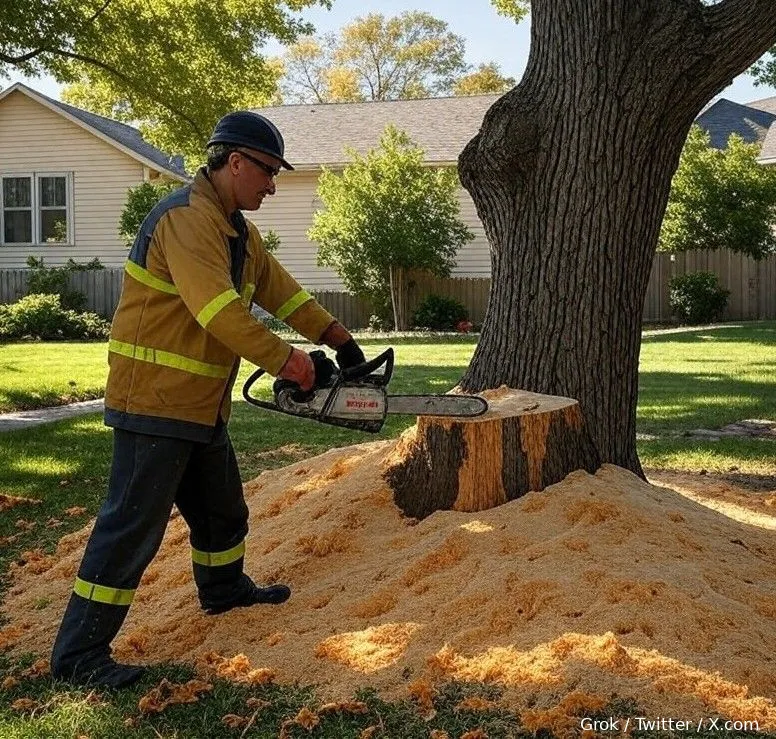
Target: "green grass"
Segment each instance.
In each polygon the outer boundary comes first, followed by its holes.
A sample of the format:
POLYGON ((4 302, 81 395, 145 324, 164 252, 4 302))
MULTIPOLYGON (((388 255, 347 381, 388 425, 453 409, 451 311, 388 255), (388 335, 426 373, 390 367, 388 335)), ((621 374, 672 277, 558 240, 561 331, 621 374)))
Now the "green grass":
POLYGON ((0 413, 44 407, 97 398, 103 395, 107 373, 105 342, 89 343, 31 343, 0 344, 0 413))

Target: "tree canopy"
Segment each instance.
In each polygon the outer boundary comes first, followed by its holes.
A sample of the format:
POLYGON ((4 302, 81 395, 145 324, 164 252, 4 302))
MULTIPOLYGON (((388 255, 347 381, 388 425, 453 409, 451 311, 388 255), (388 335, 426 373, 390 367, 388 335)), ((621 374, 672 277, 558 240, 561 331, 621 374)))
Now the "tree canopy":
POLYGON ((261 56, 261 46, 271 38, 287 44, 313 29, 293 14, 316 3, 328 7, 331 0, 224 0, 214 3, 186 0, 19 0, 4 5, 0 36, 0 74, 13 67, 27 75, 50 74, 60 82, 71 84, 62 99, 97 113, 125 121, 140 121, 150 141, 164 150, 186 155, 189 162, 198 158, 216 120, 230 110, 267 104, 275 93, 280 67, 261 56))
POLYGON ((424 151, 412 143, 407 134, 389 125, 382 135, 379 147, 363 156, 351 150, 347 153, 354 159, 340 174, 324 169, 317 190, 325 209, 316 212, 308 237, 319 244, 318 264, 335 268, 349 291, 370 300, 378 311, 390 304, 393 310, 395 326, 399 329, 407 328, 405 271, 412 269, 427 269, 440 276, 448 276, 459 248, 472 239, 473 235, 459 217, 458 178, 454 168, 437 168, 424 165, 424 151))
POLYGON ((659 240, 659 249, 667 251, 728 248, 759 260, 776 251, 776 235, 773 230, 776 225, 776 168, 761 165, 757 161, 760 145, 746 143, 737 135, 731 135, 726 149, 719 150, 711 146, 709 135, 698 126, 693 126, 682 153, 679 166, 673 178, 670 196, 659 240))
POLYGON ((283 58, 285 73, 282 83, 284 99, 300 102, 334 102, 401 99, 458 94, 475 94, 483 92, 501 92, 514 85, 514 79, 502 77, 494 62, 473 70, 464 60, 465 40, 449 31, 447 23, 425 12, 407 11, 398 16, 388 18, 375 12, 359 18, 341 29, 339 33, 320 37, 307 37, 290 46, 283 58))
POLYGON ((456 96, 460 96, 497 93, 503 93, 515 86, 516 82, 514 78, 501 76, 498 64, 492 63, 486 64, 480 64, 476 70, 464 76, 455 82, 453 86, 453 91, 456 96))

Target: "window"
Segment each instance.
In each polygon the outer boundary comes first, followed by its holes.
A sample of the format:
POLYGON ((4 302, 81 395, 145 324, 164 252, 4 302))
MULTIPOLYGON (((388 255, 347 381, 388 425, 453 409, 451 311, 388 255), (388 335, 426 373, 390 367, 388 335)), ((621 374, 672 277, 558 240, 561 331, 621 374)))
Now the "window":
POLYGON ((4 245, 47 245, 72 243, 72 211, 71 176, 66 174, 9 174, 0 176, 0 189, 2 193, 2 210, 0 214, 0 242, 4 245))

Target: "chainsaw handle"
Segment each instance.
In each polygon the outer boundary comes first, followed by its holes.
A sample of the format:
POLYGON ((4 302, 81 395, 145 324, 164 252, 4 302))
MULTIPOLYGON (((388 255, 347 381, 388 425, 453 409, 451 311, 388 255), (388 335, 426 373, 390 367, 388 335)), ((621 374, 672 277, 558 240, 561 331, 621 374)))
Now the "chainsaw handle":
POLYGON ((243 398, 250 403, 256 404, 256 399, 251 396, 249 391, 252 387, 266 372, 263 368, 259 368, 253 372, 245 382, 242 389, 243 398))
POLYGON ((389 348, 375 358, 371 360, 356 366, 341 370, 340 375, 343 381, 360 379, 371 375, 382 366, 385 365, 385 369, 384 373, 372 376, 376 385, 385 386, 389 383, 392 375, 394 364, 394 352, 393 348, 389 348))

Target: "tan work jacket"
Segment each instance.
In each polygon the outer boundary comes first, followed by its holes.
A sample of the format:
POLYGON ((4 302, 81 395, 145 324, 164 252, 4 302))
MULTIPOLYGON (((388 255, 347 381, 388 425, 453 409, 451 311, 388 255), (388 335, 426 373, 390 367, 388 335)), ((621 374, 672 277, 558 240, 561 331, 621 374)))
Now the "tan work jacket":
POLYGON ((108 426, 144 433, 208 442, 219 417, 228 421, 233 386, 241 356, 275 376, 288 358, 292 347, 270 331, 249 313, 253 301, 315 343, 335 319, 313 299, 263 246, 258 230, 237 211, 230 222, 204 170, 200 170, 191 186, 183 187, 162 200, 145 219, 129 255, 121 297, 114 317, 109 344, 109 372, 105 401, 105 421, 108 426))

